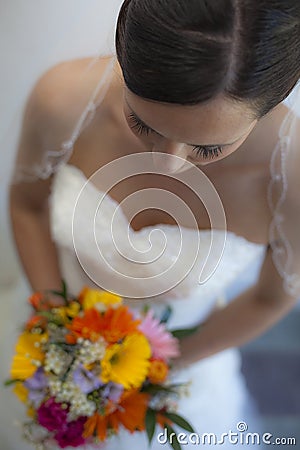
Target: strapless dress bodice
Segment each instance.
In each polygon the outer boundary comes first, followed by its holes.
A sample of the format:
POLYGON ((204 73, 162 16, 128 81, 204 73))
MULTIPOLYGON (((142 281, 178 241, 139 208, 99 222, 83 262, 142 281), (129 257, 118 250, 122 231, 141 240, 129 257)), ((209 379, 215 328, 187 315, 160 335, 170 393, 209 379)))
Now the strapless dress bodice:
MULTIPOLYGON (((132 305, 140 304, 150 298, 152 307, 160 310, 171 304, 174 311, 171 321, 173 326, 189 326, 203 320, 220 299, 229 299, 256 282, 265 253, 265 246, 251 242, 231 232, 227 232, 226 239, 221 258, 220 253, 216 252, 216 259, 209 257, 213 273, 205 283, 199 284, 199 278, 211 241, 211 232, 163 224, 146 227, 138 231, 133 230, 119 204, 110 196, 102 192, 91 183, 87 184, 87 179, 81 170, 74 166, 67 164, 60 167, 55 176, 50 200, 51 232, 58 249, 60 263, 63 276, 73 294, 77 294, 84 285, 96 286, 119 293, 132 305), (195 254, 195 245, 199 241, 199 249, 195 254), (99 213, 99 202, 102 208, 99 213)), ((224 231, 214 230, 214 241, 223 246, 224 231)))

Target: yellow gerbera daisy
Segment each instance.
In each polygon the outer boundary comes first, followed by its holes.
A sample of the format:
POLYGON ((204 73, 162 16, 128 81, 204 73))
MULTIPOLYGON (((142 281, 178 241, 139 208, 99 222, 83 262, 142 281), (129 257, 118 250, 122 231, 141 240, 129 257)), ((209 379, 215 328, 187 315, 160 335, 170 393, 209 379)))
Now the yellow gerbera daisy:
POLYGON ((101 377, 103 382, 106 383, 110 381, 121 384, 127 389, 134 387, 136 388, 141 386, 147 375, 150 363, 149 359, 151 355, 151 349, 147 339, 146 339, 144 335, 135 333, 126 337, 122 343, 112 345, 108 347, 101 363, 101 377))
POLYGON ((19 382, 15 384, 13 391, 14 393, 22 403, 26 403, 28 398, 28 389, 20 382, 19 382))
POLYGON ((44 359, 44 353, 42 350, 41 345, 47 338, 47 334, 32 334, 27 332, 23 332, 20 336, 16 345, 16 353, 13 359, 11 369, 11 376, 13 379, 24 380, 34 375, 35 372, 44 359))
POLYGON ((95 308, 100 311, 105 311, 108 306, 119 306, 122 302, 122 298, 119 296, 106 291, 96 290, 90 289, 86 287, 80 292, 79 299, 82 303, 84 310, 95 308))

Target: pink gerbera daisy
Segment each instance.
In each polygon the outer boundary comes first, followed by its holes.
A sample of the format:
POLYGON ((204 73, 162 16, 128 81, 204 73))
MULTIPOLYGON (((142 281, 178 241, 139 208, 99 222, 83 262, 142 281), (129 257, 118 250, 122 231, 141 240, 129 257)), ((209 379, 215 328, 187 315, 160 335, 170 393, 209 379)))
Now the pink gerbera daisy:
POLYGON ((147 338, 149 340, 152 352, 152 357, 157 359, 166 360, 177 357, 180 355, 178 340, 172 336, 172 334, 166 330, 165 326, 158 319, 154 317, 153 311, 149 310, 142 322, 138 327, 147 338))

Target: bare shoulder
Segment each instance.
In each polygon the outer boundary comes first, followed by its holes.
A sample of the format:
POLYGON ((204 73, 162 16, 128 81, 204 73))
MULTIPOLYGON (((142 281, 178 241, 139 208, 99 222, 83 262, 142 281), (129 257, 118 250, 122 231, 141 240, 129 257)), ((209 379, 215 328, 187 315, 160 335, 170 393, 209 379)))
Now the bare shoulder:
POLYGON ((75 59, 61 62, 51 67, 39 77, 32 90, 29 96, 27 104, 27 113, 33 116, 43 128, 49 127, 53 132, 53 127, 58 131, 69 124, 73 124, 91 96, 97 82, 101 77, 110 59, 109 57, 98 58, 88 57, 86 58, 75 59))
MULTIPOLYGON (((50 68, 41 75, 34 85, 25 104, 15 163, 16 179, 22 179, 25 172, 25 178, 38 167, 43 170, 44 156, 48 151, 60 151, 62 142, 69 138, 98 81, 111 58, 96 59, 91 57, 61 62, 50 68)), ((29 192, 28 198, 33 199, 34 183, 27 183, 26 189, 23 182, 20 189, 22 193, 29 192)))

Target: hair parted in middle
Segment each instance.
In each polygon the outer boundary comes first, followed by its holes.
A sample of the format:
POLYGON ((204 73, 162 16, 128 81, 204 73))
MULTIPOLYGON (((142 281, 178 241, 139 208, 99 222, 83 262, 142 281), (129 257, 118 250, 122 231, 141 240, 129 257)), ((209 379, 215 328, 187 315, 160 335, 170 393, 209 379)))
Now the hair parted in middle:
POLYGON ((252 106, 255 116, 261 117, 286 98, 300 78, 300 0, 125 0, 119 14, 116 37, 116 50, 127 87, 138 96, 156 101, 188 105, 196 104, 207 101, 222 94, 237 101, 248 102, 252 106))

